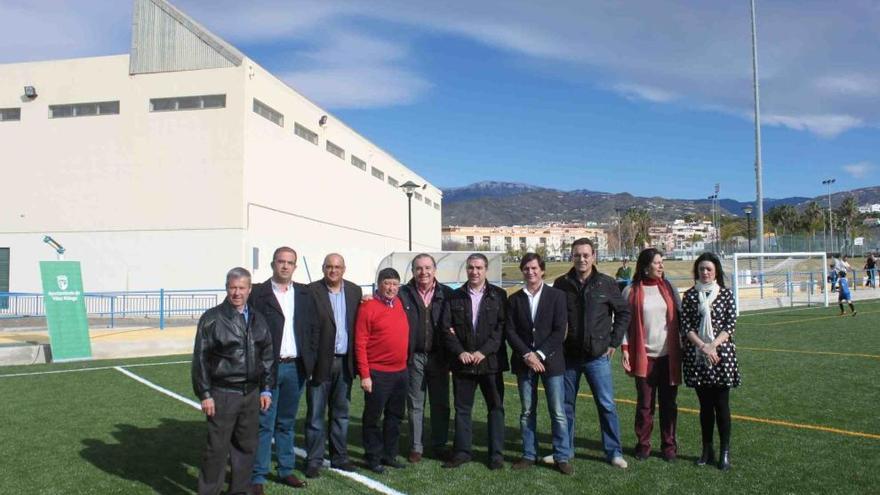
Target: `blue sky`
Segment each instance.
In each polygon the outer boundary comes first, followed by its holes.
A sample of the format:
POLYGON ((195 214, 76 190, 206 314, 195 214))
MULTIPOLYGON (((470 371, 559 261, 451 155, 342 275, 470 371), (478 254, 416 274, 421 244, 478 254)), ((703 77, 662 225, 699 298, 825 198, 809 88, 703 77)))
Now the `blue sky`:
MULTIPOLYGON (((701 198, 710 194, 714 183, 721 183, 721 196, 746 201, 754 199, 754 143, 749 12, 748 1, 616 1, 557 0, 550 2, 484 0, 406 1, 177 0, 177 6, 441 188, 484 180, 513 181, 563 189, 582 189, 684 198, 701 198)), ((880 1, 757 0, 765 197, 814 196, 825 192, 820 180, 835 176, 838 191, 880 184, 880 1)), ((127 0, 34 1, 0 0, 0 18, 11 20, 0 33, 0 63, 128 52, 131 3, 127 0)))

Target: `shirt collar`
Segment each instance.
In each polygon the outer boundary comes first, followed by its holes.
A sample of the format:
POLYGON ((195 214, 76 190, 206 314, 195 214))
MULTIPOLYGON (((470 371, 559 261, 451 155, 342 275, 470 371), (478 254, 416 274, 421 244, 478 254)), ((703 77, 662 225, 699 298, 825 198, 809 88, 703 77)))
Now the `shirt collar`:
POLYGON ((384 296, 377 291, 377 292, 374 293, 374 297, 388 307, 394 308, 394 298, 389 299, 384 296))
POLYGON ((479 294, 482 295, 486 293, 486 288, 487 290, 488 283, 484 283, 481 289, 477 291, 473 290, 469 284, 465 284, 466 290, 469 295, 475 295, 479 294))
MULTIPOLYGON (((283 287, 282 285, 275 282, 274 279, 270 279, 272 286, 273 290, 277 291, 281 291, 283 287)), ((287 284, 287 289, 290 290, 293 288, 293 283, 292 281, 287 284)))

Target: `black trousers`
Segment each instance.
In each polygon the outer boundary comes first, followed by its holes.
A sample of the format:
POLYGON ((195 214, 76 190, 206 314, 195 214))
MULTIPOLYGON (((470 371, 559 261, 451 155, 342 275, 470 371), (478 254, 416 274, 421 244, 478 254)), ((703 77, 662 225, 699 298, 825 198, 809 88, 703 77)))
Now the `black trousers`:
POLYGON ((721 450, 729 449, 731 433, 731 416, 729 402, 729 387, 695 387, 700 404, 700 418, 702 441, 705 446, 713 443, 713 431, 717 421, 721 450))
POLYGON ((487 407, 488 441, 489 460, 493 461, 502 458, 504 439, 504 414, 503 403, 504 387, 502 373, 497 373, 483 375, 453 374, 454 401, 455 413, 455 425, 454 448, 456 456, 472 457, 472 439, 473 435, 472 420, 472 413, 476 388, 480 388, 487 407))
POLYGON ((347 446, 352 379, 346 356, 336 356, 333 361, 329 381, 317 384, 309 383, 307 391, 307 421, 305 434, 307 454, 307 465, 320 466, 323 461, 327 432, 325 414, 328 416, 330 425, 329 438, 331 465, 335 467, 349 462, 347 446))
POLYGON ((406 369, 396 372, 385 372, 370 370, 370 377, 372 381, 372 392, 364 394, 364 406, 362 420, 363 443, 367 463, 371 465, 380 463, 382 459, 392 460, 397 456, 399 448, 400 425, 404 417, 408 384, 408 374, 406 369), (380 416, 383 420, 381 431, 379 425, 380 416))
POLYGON ((227 461, 231 467, 231 479, 228 494, 248 493, 258 439, 259 421, 259 391, 255 389, 245 395, 240 393, 212 390, 215 407, 215 415, 207 418, 207 442, 198 479, 198 494, 203 495, 215 495, 220 493, 224 485, 227 461))

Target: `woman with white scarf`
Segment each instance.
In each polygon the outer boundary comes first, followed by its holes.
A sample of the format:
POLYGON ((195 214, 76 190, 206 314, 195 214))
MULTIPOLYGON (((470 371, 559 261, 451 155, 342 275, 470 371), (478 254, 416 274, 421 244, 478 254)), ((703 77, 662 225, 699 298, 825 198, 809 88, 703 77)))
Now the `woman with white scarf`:
POLYGON ((683 366, 685 385, 695 388, 700 402, 700 418, 702 437, 702 454, 696 463, 700 465, 715 463, 713 443, 713 431, 717 422, 720 440, 720 458, 717 465, 720 470, 730 470, 730 450, 731 415, 729 404, 729 391, 741 383, 733 338, 736 320, 735 300, 731 291, 725 287, 723 270, 719 259, 714 253, 704 253, 695 261, 693 270, 695 285, 683 294, 680 332, 684 335, 683 366))

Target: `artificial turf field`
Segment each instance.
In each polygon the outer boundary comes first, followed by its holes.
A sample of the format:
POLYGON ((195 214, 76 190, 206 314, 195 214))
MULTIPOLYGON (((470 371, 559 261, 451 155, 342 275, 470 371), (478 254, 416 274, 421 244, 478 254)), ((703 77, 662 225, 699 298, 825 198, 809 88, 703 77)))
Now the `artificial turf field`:
MULTIPOLYGON (((837 317, 837 307, 751 313, 740 316, 735 337, 744 384, 730 394, 733 414, 732 472, 692 465, 700 450, 697 402, 693 389, 679 387, 679 462, 670 465, 655 456, 640 463, 632 457, 635 388, 632 380, 622 372, 617 354, 614 361, 615 389, 628 469, 618 470, 603 462, 595 410, 586 382, 582 383, 578 407, 575 475, 567 478, 545 465, 526 471, 489 471, 485 465, 485 412, 478 394, 475 416, 475 461, 455 470, 441 470, 439 461, 428 459, 414 466, 370 477, 400 492, 413 494, 480 492, 488 494, 566 493, 880 493, 880 415, 876 412, 880 391, 880 302, 858 302, 858 317, 837 317)), ((113 368, 119 366, 157 385, 193 400, 186 356, 0 368, 0 493, 194 493, 205 428, 201 413, 180 400, 164 395, 113 368), (102 367, 91 371, 30 374, 102 367)), ((507 386, 505 398, 506 430, 505 458, 510 462, 519 458, 519 402, 515 386, 507 386)), ((303 493, 370 493, 365 485, 326 470, 303 493)), ((360 416, 363 396, 356 382, 352 395, 350 450, 356 462, 362 458, 360 416)), ((543 398, 539 399, 541 455, 551 452, 549 430, 543 398)), ((290 493, 294 490, 271 482, 267 487, 269 493, 290 493)), ((301 418, 297 425, 297 446, 303 445, 301 418)), ((405 455, 408 438, 403 435, 401 452, 405 455)), ((506 375, 505 382, 515 384, 514 376, 506 375)), ((656 427, 653 442, 660 443, 656 427)), ((299 419, 305 410, 303 397, 299 419)))

